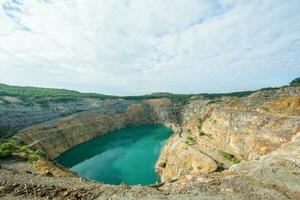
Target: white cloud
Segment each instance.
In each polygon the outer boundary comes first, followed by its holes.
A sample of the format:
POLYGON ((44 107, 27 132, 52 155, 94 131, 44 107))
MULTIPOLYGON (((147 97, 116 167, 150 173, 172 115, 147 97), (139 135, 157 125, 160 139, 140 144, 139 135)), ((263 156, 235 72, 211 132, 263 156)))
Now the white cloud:
POLYGON ((168 91, 181 93, 214 92, 223 92, 285 84, 288 80, 300 74, 300 0, 267 0, 263 1, 253 0, 249 1, 215 0, 100 0, 0 0, 0 82, 14 84, 59 87, 112 94, 138 94, 156 91, 168 91))

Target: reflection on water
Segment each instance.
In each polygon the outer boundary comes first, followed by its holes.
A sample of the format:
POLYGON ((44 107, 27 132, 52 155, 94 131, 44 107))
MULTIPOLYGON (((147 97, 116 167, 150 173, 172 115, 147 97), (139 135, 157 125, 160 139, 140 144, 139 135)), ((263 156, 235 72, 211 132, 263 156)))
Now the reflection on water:
POLYGON ((121 129, 119 130, 81 144, 69 150, 57 158, 57 162, 70 169, 76 172, 83 177, 100 182, 111 184, 119 184, 123 182, 130 185, 137 184, 145 185, 155 183, 158 179, 155 173, 154 166, 160 152, 162 146, 168 137, 172 134, 171 130, 161 125, 145 125, 121 129))

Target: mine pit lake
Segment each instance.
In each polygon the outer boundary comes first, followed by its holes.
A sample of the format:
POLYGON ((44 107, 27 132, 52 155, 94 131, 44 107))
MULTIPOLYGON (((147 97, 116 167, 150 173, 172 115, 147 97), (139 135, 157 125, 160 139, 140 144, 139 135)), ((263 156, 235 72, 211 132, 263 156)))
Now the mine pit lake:
POLYGON ((94 180, 98 182, 117 185, 123 183, 130 185, 147 185, 152 184, 159 180, 154 168, 156 162, 159 156, 162 146, 171 135, 172 134, 172 130, 162 125, 140 125, 121 129, 104 135, 78 145, 65 152, 56 159, 56 161, 65 167, 90 180, 94 180))

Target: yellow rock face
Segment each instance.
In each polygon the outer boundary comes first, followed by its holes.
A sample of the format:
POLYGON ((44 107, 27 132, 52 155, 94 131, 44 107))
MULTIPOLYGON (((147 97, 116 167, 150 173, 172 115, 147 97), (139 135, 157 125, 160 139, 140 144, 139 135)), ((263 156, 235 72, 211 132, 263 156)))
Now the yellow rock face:
POLYGON ((228 98, 221 100, 216 103, 208 100, 195 100, 186 105, 183 111, 183 122, 180 127, 180 132, 175 136, 171 138, 162 151, 160 158, 156 167, 157 171, 163 180, 170 180, 187 174, 192 175, 204 173, 210 173, 216 170, 220 164, 226 168, 238 163, 239 161, 258 160, 280 149, 289 144, 292 139, 300 132, 300 93, 299 88, 286 88, 278 90, 257 92, 248 97, 240 98, 228 98), (199 166, 200 171, 195 170, 195 166, 199 166))
POLYGON ((174 135, 168 142, 164 147, 160 156, 159 160, 156 164, 156 170, 158 174, 160 174, 162 181, 169 181, 174 179, 178 179, 180 176, 187 175, 197 175, 205 173, 213 172, 217 169, 217 165, 212 159, 198 151, 192 146, 185 143, 178 135, 174 135))

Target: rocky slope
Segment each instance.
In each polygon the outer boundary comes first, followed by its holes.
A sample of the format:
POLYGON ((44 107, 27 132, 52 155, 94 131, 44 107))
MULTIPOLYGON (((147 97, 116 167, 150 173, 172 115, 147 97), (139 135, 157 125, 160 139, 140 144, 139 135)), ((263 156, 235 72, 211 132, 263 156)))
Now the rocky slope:
POLYGON ((19 97, 9 96, 0 96, 0 129, 19 129, 43 122, 69 115, 74 113, 83 111, 88 110, 99 109, 104 111, 110 109, 111 106, 117 104, 122 100, 116 99, 111 99, 103 100, 95 98, 82 98, 71 101, 63 102, 47 102, 43 104, 34 102, 29 103, 23 100, 19 97))
POLYGON ((176 137, 169 140, 162 153, 157 169, 163 180, 168 180, 186 174, 192 174, 207 173, 215 171, 218 164, 221 163, 227 168, 241 160, 256 160, 288 144, 300 132, 300 92, 299 87, 290 87, 279 90, 259 92, 244 98, 227 98, 218 102, 206 100, 199 100, 193 101, 184 108, 183 113, 183 121, 176 137), (191 151, 202 154, 202 156, 197 155, 193 162, 183 159, 178 159, 179 155, 190 160, 191 156, 184 156, 180 154, 193 154, 191 151), (181 163, 183 167, 177 168, 181 163), (176 170, 172 167, 175 166, 176 170), (162 168, 161 166, 167 166, 162 168))
POLYGON ((163 181, 170 181, 174 179, 179 179, 185 175, 198 175, 205 174, 220 170, 220 168, 229 168, 229 171, 236 173, 242 176, 247 176, 260 182, 267 185, 272 185, 287 193, 290 198, 299 198, 300 192, 300 142, 300 87, 291 87, 278 90, 259 92, 244 98, 231 98, 216 102, 205 100, 192 101, 183 111, 183 123, 175 136, 172 137, 163 149, 156 166, 156 169, 163 181))
POLYGON ((157 100, 137 101, 127 101, 125 100, 111 105, 105 109, 96 109, 89 111, 80 112, 69 116, 27 128, 19 132, 14 138, 27 144, 33 148, 37 149, 41 149, 52 159, 56 158, 57 156, 76 145, 91 139, 104 134, 127 126, 143 124, 164 123, 176 123, 177 119, 176 113, 178 109, 176 105, 171 104, 170 100, 166 99, 161 99, 157 100))
POLYGON ((7 198, 17 198, 50 197, 56 199, 116 199, 237 199, 300 199, 300 87, 285 87, 278 89, 259 91, 249 96, 241 98, 226 97, 217 99, 195 98, 183 107, 173 103, 167 99, 136 101, 129 101, 121 100, 102 108, 81 112, 24 129, 15 136, 16 139, 30 145, 33 148, 42 148, 52 159, 72 147, 82 142, 122 127, 139 124, 156 123, 162 123, 172 128, 175 132, 163 148, 159 159, 156 164, 156 170, 161 177, 162 183, 149 187, 112 186, 93 183, 82 179, 70 173, 59 171, 55 164, 43 163, 42 169, 46 168, 54 177, 43 176, 40 167, 35 167, 31 174, 25 173, 7 166, 0 170, 0 191, 7 198), (30 190, 30 193, 26 192, 26 188, 30 190), (25 180, 31 180, 30 184, 25 180))

